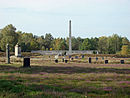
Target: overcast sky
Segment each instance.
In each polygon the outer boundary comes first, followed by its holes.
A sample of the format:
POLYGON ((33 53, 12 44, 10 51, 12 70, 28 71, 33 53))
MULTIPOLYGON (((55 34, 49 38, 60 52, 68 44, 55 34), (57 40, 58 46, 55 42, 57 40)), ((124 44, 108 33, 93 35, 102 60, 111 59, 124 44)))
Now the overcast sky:
POLYGON ((83 38, 88 37, 92 37, 109 36, 116 33, 116 34, 127 37, 130 41, 130 0, 0 0, 0 28, 2 28, 9 24, 13 24, 17 29, 18 30, 20 30, 24 32, 32 33, 39 36, 41 35, 45 35, 45 33, 50 33, 55 37, 66 37, 69 35, 68 32, 68 24, 69 20, 72 20, 72 35, 76 37, 78 37, 78 36, 83 38))

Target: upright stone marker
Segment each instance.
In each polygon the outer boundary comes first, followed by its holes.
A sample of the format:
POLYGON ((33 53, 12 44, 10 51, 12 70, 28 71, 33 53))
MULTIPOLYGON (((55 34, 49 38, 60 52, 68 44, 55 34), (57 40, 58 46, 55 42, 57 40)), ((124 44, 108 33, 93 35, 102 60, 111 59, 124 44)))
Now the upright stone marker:
POLYGON ((69 62, 67 61, 69 60, 65 60, 65 63, 69 62))
POLYGON ((15 47, 15 56, 17 57, 21 57, 21 48, 19 44, 17 43, 15 47))
POLYGON ((123 64, 125 63, 124 60, 120 60, 120 63, 123 64))
POLYGON ((108 64, 108 60, 105 60, 105 64, 108 64))
POLYGON ((57 60, 56 58, 55 63, 58 63, 58 59, 57 60))
POLYGON ((62 60, 63 63, 65 61, 65 57, 63 57, 62 60))
POLYGON ((78 59, 78 56, 75 56, 75 59, 78 59))
POLYGON ((69 56, 69 59, 71 59, 71 56, 69 56))
POLYGON ((82 60, 84 57, 84 55, 82 55, 82 60))
POLYGON ((71 19, 69 22, 69 54, 73 53, 72 52, 71 39, 71 19))
POLYGON ((91 61, 91 57, 89 57, 88 62, 89 63, 93 62, 91 61))
POLYGON ((96 57, 96 61, 98 61, 98 57, 96 57))
POLYGON ((56 55, 55 58, 55 63, 58 63, 58 55, 56 55))
POLYGON ((7 57, 6 62, 8 64, 10 64, 10 48, 8 43, 6 46, 6 59, 7 57))
POLYGON ((30 58, 29 57, 26 57, 24 58, 23 67, 30 67, 30 58))

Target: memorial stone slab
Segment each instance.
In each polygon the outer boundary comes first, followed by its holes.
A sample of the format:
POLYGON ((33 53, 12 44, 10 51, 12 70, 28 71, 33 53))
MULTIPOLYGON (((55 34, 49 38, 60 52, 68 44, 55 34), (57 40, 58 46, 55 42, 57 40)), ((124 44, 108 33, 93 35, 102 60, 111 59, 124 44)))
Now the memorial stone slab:
POLYGON ((69 60, 71 57, 72 56, 69 56, 69 60))
POLYGON ((88 63, 91 63, 92 61, 90 56, 88 59, 88 63))
POLYGON ((62 61, 63 63, 65 58, 63 56, 62 61))
POLYGON ((58 63, 58 59, 57 60, 56 58, 55 63, 58 63))
POLYGON ((108 60, 105 60, 105 64, 108 64, 108 60))
POLYGON ((82 55, 82 60, 84 57, 84 55, 82 55))
POLYGON ((65 63, 69 62, 67 61, 69 60, 65 60, 65 63))
POLYGON ((24 58, 23 67, 30 67, 30 58, 29 57, 26 57, 24 58))
POLYGON ((124 64, 124 60, 120 60, 120 63, 123 64, 124 64))
POLYGON ((96 61, 98 61, 98 57, 96 57, 96 61))
POLYGON ((78 59, 78 56, 75 56, 75 59, 78 59))

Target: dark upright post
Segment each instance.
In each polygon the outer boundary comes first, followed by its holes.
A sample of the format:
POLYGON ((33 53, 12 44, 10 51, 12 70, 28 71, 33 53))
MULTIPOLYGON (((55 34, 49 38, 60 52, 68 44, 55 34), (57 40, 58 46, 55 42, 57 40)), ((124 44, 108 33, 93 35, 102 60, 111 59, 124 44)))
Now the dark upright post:
POLYGON ((58 59, 55 59, 55 63, 58 63, 58 59))
POLYGON ((67 61, 69 60, 65 60, 65 63, 69 62, 67 61))
POLYGON ((75 59, 78 59, 78 56, 75 56, 75 59))
POLYGON ((10 64, 10 48, 8 43, 6 46, 6 59, 7 57, 6 63, 9 64, 10 64))
POLYGON ((26 58, 28 57, 24 58, 24 62, 23 67, 30 67, 30 58, 26 58))
POLYGON ((64 62, 64 56, 62 59, 62 62, 64 62))
POLYGON ((69 56, 69 59, 71 59, 71 56, 69 56))
POLYGON ((96 61, 98 61, 98 57, 96 57, 96 61))
POLYGON ((105 60, 105 64, 108 64, 108 60, 105 60))
POLYGON ((88 62, 91 63, 91 58, 90 56, 88 62))
POLYGON ((124 60, 120 60, 120 63, 123 64, 124 64, 124 60))
POLYGON ((82 55, 82 60, 84 57, 84 55, 82 55))

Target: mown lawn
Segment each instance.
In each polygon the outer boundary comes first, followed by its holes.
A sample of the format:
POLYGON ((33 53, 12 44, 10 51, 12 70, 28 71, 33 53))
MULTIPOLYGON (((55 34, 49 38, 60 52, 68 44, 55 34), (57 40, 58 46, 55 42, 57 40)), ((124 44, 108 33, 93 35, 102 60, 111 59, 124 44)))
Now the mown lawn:
POLYGON ((39 65, 34 63, 34 66, 32 63, 31 68, 25 68, 19 67, 22 65, 20 64, 8 64, 10 65, 5 64, 1 64, 0 67, 0 98, 130 98, 130 64, 100 64, 95 64, 75 63, 70 63, 66 64, 62 63, 57 64, 47 61, 49 62, 45 62, 42 64, 43 63, 38 61, 39 65))

